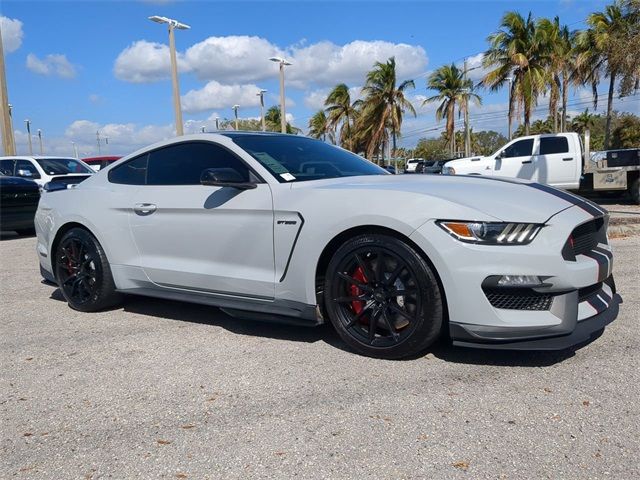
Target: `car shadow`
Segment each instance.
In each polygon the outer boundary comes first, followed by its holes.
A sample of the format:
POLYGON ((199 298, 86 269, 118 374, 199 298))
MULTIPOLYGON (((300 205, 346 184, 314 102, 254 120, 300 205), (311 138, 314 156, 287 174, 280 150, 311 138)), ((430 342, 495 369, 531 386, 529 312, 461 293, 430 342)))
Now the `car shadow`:
POLYGON ((17 239, 30 238, 35 237, 35 233, 32 233, 21 235, 14 231, 1 231, 0 234, 0 241, 19 240, 17 239))
MULTIPOLYGON (((315 327, 309 327, 256 320, 236 319, 215 307, 163 299, 129 295, 125 299, 123 304, 110 310, 121 310, 135 314, 197 324, 217 326, 235 334, 279 340, 306 343, 324 342, 334 348, 352 353, 351 349, 342 341, 333 327, 328 323, 315 327)), ((419 354, 398 361, 410 361, 419 360, 429 354, 445 362, 475 365, 535 368, 551 366, 573 357, 576 351, 593 341, 601 335, 602 330, 585 342, 564 350, 556 351, 520 351, 481 349, 453 346, 448 338, 444 336, 427 350, 419 354)), ((56 286, 49 298, 59 301, 66 301, 56 286)))

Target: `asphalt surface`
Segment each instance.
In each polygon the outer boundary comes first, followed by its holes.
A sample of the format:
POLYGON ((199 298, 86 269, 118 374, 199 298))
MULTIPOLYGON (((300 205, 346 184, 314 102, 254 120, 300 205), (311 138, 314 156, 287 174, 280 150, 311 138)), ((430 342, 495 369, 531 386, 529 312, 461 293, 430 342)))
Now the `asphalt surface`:
POLYGON ((612 240, 616 255, 615 276, 624 301, 618 318, 599 338, 577 350, 560 353, 526 353, 460 349, 441 345, 425 356, 411 361, 381 361, 350 354, 330 328, 306 329, 234 320, 213 308, 142 298, 130 298, 122 309, 87 315, 69 309, 55 287, 40 283, 32 237, 0 240, 1 355, 0 394, 2 478, 244 478, 507 478, 640 478, 640 373, 638 358, 640 343, 640 236, 612 240))

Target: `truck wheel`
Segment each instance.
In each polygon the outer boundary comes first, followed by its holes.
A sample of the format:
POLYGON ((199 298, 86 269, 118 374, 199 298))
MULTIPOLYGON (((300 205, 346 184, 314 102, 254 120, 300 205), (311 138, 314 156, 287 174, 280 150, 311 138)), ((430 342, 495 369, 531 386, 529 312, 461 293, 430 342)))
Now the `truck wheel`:
POLYGON ((634 179, 631 183, 630 187, 629 188, 629 192, 631 199, 632 202, 637 205, 640 205, 640 176, 634 179))

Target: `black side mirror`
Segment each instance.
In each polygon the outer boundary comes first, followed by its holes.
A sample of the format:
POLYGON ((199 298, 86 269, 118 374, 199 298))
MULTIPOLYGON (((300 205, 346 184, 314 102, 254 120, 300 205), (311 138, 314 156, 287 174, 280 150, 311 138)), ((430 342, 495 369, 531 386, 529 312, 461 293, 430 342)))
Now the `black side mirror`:
POLYGON ((232 168, 210 168, 205 170, 201 173, 200 180, 201 185, 212 186, 229 187, 241 190, 254 189, 258 186, 254 183, 246 181, 239 172, 232 168))

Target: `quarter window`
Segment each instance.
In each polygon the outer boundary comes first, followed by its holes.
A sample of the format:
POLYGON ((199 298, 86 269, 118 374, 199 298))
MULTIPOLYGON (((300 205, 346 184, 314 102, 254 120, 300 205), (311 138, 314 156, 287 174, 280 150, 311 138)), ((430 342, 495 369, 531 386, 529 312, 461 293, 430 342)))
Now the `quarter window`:
POLYGON ((209 168, 221 168, 234 169, 245 182, 250 182, 249 168, 235 155, 221 146, 206 142, 189 142, 165 147, 150 153, 147 181, 147 185, 199 185, 202 172, 209 168))
POLYGON ((540 141, 540 155, 552 154, 561 153, 565 153, 569 152, 568 141, 566 137, 542 137, 540 141))
POLYGON ((525 139, 517 141, 508 147, 504 150, 503 158, 508 158, 524 156, 528 156, 532 155, 533 145, 533 139, 525 139))
POLYGON ((147 167, 149 154, 144 154, 131 160, 130 160, 123 164, 116 167, 109 171, 108 178, 111 183, 134 185, 143 185, 146 183, 147 171, 147 167))
POLYGON ((14 160, 4 159, 0 161, 0 171, 3 175, 12 176, 14 175, 14 160))

